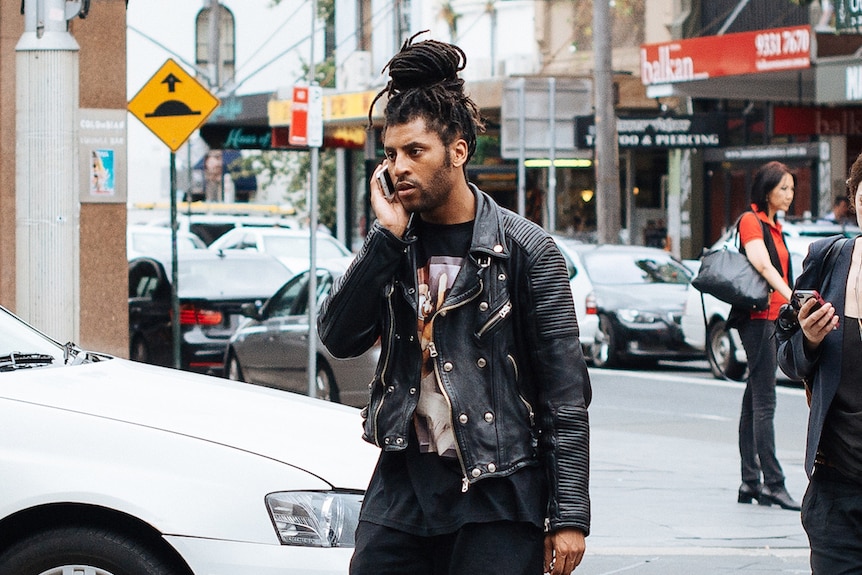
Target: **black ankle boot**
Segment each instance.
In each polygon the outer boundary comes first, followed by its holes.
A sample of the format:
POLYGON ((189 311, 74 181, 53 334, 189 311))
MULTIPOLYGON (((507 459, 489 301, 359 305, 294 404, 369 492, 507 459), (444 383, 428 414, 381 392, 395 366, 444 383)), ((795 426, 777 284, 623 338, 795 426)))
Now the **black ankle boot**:
POLYGON ((793 499, 787 491, 784 485, 782 484, 772 487, 765 485, 762 487, 761 494, 758 500, 759 504, 767 506, 775 504, 784 509, 797 511, 801 510, 800 504, 793 499))
POLYGON ((756 500, 759 501, 762 489, 762 485, 760 483, 744 482, 739 486, 738 497, 738 502, 741 503, 749 504, 756 500))

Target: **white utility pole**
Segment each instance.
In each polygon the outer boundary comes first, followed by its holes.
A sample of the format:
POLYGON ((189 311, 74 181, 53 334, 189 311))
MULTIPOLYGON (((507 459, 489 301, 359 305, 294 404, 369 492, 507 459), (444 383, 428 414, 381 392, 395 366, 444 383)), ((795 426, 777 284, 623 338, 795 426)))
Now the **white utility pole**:
POLYGON ((79 341, 79 251, 79 194, 77 132, 77 115, 79 104, 79 46, 68 30, 68 21, 81 13, 82 3, 63 0, 24 0, 25 30, 16 47, 16 313, 40 329, 60 341, 79 341))

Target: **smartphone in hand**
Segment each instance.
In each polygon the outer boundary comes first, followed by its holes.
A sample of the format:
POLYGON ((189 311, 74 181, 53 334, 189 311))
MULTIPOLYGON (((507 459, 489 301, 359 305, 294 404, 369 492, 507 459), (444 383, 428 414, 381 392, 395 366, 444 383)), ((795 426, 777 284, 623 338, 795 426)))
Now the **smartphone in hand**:
POLYGON ((801 309, 802 305, 806 303, 809 299, 813 299, 817 302, 812 309, 812 312, 818 309, 826 303, 822 298, 817 290, 808 290, 800 289, 794 291, 792 295, 796 308, 801 309))
POLYGON ((395 188, 387 169, 382 169, 377 176, 378 182, 382 188, 385 199, 391 202, 395 196, 395 188))

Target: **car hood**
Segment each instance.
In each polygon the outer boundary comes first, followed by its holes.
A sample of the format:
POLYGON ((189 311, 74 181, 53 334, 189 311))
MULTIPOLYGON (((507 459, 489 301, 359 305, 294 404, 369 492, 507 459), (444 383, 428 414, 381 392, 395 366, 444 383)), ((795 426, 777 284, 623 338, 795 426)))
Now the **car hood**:
POLYGON ((687 284, 643 284, 641 285, 594 285, 594 290, 597 300, 597 304, 600 310, 634 309, 655 312, 682 311, 687 295, 687 284))
POLYGON ((303 469, 338 488, 365 490, 377 457, 377 449, 361 440, 361 422, 359 410, 287 392, 172 369, 156 367, 116 358, 109 360, 75 366, 26 369, 0 375, 0 400, 14 400, 162 430, 252 453, 303 469))

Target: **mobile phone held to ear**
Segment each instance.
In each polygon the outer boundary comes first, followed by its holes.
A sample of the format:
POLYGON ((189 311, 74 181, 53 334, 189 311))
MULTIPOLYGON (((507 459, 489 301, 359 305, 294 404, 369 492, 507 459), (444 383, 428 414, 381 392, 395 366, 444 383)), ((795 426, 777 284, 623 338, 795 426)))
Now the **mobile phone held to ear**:
POLYGON ((388 170, 384 169, 379 172, 377 176, 378 181, 383 191, 384 196, 387 200, 391 202, 395 196, 395 192, 394 185, 388 172, 388 170))
POLYGON ((800 309, 809 299, 814 299, 817 303, 813 306, 812 312, 820 308, 824 304, 826 303, 822 298, 817 290, 808 290, 800 289, 794 291, 792 296, 796 309, 800 309))

